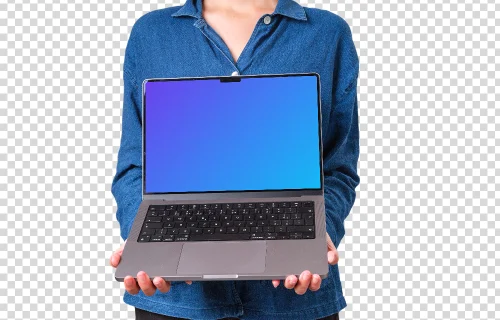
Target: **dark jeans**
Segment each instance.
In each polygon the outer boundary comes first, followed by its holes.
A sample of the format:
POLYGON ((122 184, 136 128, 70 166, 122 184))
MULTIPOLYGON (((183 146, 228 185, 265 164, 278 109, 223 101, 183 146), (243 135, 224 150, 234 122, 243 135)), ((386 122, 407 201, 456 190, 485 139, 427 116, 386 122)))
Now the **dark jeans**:
MULTIPOLYGON (((135 310, 136 320, 185 320, 184 318, 180 318, 167 316, 154 313, 144 310, 137 308, 135 308, 135 310)), ((339 318, 338 314, 334 314, 324 318, 318 319, 319 320, 339 320, 339 318)), ((239 318, 225 318, 222 320, 236 320, 239 318)))

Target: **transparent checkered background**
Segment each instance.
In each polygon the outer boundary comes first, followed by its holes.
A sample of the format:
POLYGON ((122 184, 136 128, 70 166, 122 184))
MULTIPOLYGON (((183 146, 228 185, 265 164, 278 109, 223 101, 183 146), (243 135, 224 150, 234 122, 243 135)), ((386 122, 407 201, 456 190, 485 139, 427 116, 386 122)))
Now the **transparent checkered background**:
MULTIPOLYGON (((342 279, 348 306, 341 314, 344 319, 500 319, 500 275, 496 267, 499 263, 499 170, 500 154, 497 149, 500 112, 497 105, 499 80, 500 5, 493 0, 411 1, 392 0, 301 2, 302 5, 327 9, 339 14, 351 24, 361 63, 359 85, 361 144, 359 167, 361 182, 356 203, 346 223, 347 233, 340 247, 342 279)), ((123 290, 113 277, 113 270, 108 264, 109 255, 121 242, 110 185, 114 175, 121 128, 122 62, 128 34, 135 20, 148 11, 179 3, 156 1, 14 1, 0 0, 0 319, 132 319, 134 310, 122 302, 123 290)))

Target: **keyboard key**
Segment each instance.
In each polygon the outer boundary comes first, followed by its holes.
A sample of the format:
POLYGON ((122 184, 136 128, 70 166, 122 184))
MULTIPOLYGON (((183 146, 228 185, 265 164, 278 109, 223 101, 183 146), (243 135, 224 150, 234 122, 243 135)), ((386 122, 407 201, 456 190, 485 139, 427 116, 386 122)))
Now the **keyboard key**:
POLYGON ((280 207, 284 208, 289 207, 290 207, 290 202, 281 202, 280 205, 280 207))
POLYGON ((268 225, 268 221, 266 220, 258 220, 257 222, 257 226, 266 226, 268 225))
POLYGON ((277 233, 273 233, 275 232, 271 233, 266 233, 265 235, 267 240, 275 240, 277 237, 277 233))
POLYGON ((267 227, 263 227, 263 231, 266 232, 275 232, 275 227, 273 226, 265 226, 267 227))
POLYGON ((150 236, 141 236, 138 241, 139 242, 149 242, 150 240, 150 236))
POLYGON ((166 228, 162 228, 164 229, 156 229, 156 233, 154 234, 159 235, 163 235, 167 234, 167 230, 169 229, 166 228))
POLYGON ((246 227, 240 227, 239 230, 240 233, 248 233, 250 232, 250 228, 246 227))
POLYGON ((234 221, 233 226, 236 227, 244 227, 246 226, 246 222, 244 221, 234 221))
POLYGON ((177 209, 177 205, 166 205, 165 208, 165 210, 173 210, 177 209))
POLYGON ((285 209, 283 208, 273 208, 272 211, 274 214, 278 214, 285 213, 285 209))
POLYGON ((293 233, 289 235, 290 237, 290 239, 302 239, 302 233, 293 233))
POLYGON ((306 239, 313 239, 315 238, 315 234, 312 232, 307 232, 303 233, 303 238, 306 239))
POLYGON ((269 224, 271 225, 269 226, 280 226, 281 224, 281 220, 271 220, 269 224))
POLYGON ((278 232, 277 239, 280 240, 285 239, 289 239, 289 234, 287 233, 278 232))
POLYGON ((310 226, 314 225, 314 219, 305 219, 305 224, 306 226, 310 226))
POLYGON ((214 228, 205 228, 204 230, 203 228, 203 233, 206 234, 214 234, 215 231, 214 228))
POLYGON ((175 235, 179 233, 179 229, 173 228, 172 229, 168 229, 167 232, 167 234, 175 235))
POLYGON ((295 213, 297 212, 297 208, 285 208, 284 212, 287 213, 295 213))
POLYGON ((302 213, 302 218, 307 219, 314 219, 314 213, 304 213, 303 215, 302 213))
POLYGON ((296 226, 300 226, 304 225, 304 219, 297 219, 295 220, 294 221, 294 225, 296 226))
POLYGON ((179 235, 175 237, 175 241, 188 241, 189 239, 189 235, 185 234, 186 235, 179 235))
POLYGON ((190 232, 190 234, 202 234, 204 229, 200 228, 192 228, 190 232))
POLYGON ((247 208, 255 208, 256 206, 256 204, 254 203, 248 203, 244 206, 247 208))
POLYGON ((307 201, 309 202, 303 202, 303 207, 313 207, 314 205, 315 204, 311 201, 307 201))
POLYGON ((175 222, 174 225, 176 228, 185 228, 187 227, 187 223, 183 222, 175 222))
POLYGON ((283 226, 292 226, 293 224, 293 220, 283 220, 282 223, 283 226))
POLYGON ((150 241, 151 242, 161 242, 163 238, 162 237, 161 235, 153 235, 155 236, 151 236, 150 241))
POLYGON ((266 237, 264 233, 251 233, 250 235, 250 239, 253 240, 262 240, 266 239, 266 237))
POLYGON ((255 215, 251 214, 247 214, 244 216, 244 220, 255 220, 255 215))
POLYGON ((263 233, 263 228, 261 227, 251 227, 251 232, 254 233, 263 233))
POLYGON ((188 222, 187 227, 190 228, 197 228, 198 223, 196 222, 188 222))
POLYGON ((231 234, 238 233, 238 227, 231 227, 227 228, 227 233, 231 234))
POLYGON ((296 208, 301 206, 301 203, 299 202, 292 202, 291 205, 291 207, 296 208))
POLYGON ((222 226, 229 227, 230 227, 234 226, 234 222, 232 221, 224 221, 223 223, 222 221, 222 226))
POLYGON ((217 221, 213 221, 211 222, 210 223, 210 227, 219 227, 221 226, 221 222, 217 221))
POLYGON ((253 220, 254 221, 248 221, 246 222, 246 226, 250 227, 254 227, 257 226, 257 221, 253 220))
POLYGON ((176 225, 175 224, 174 222, 166 222, 164 223, 163 224, 163 228, 172 228, 176 225))
POLYGON ((226 232, 226 227, 219 227, 221 228, 216 228, 214 229, 214 233, 220 233, 225 234, 226 232))
POLYGON ((170 242, 174 241, 175 236, 173 234, 171 235, 164 235, 163 238, 163 242, 170 242))
POLYGON ((297 232, 314 232, 315 230, 316 229, 312 226, 290 226, 285 228, 287 228, 287 230, 286 231, 290 233, 297 232))
POLYGON ((301 213, 293 213, 295 214, 291 214, 291 219, 295 220, 296 219, 301 219, 302 217, 301 213))
POLYGON ((186 228, 182 228, 184 229, 180 229, 179 232, 180 235, 186 235, 190 234, 190 229, 186 228))
POLYGON ((152 235, 155 234, 155 229, 144 229, 146 230, 142 230, 140 234, 142 236, 148 235, 152 235))
POLYGON ((300 213, 313 213, 314 211, 315 210, 311 207, 305 207, 301 208, 297 208, 297 212, 300 213))
POLYGON ((206 228, 210 227, 210 222, 206 221, 200 221, 202 222, 198 222, 198 227, 201 228, 206 228))
POLYGON ((163 225, 164 224, 160 222, 158 223, 145 223, 144 228, 147 229, 161 229, 163 225))
POLYGON ((238 214, 239 215, 233 215, 232 218, 233 216, 232 220, 235 221, 239 221, 243 220, 243 216, 238 214))
POLYGON ((287 227, 285 226, 279 226, 275 228, 275 231, 280 233, 287 232, 287 227))
POLYGON ((158 216, 156 211, 148 211, 147 216, 155 217, 158 216))

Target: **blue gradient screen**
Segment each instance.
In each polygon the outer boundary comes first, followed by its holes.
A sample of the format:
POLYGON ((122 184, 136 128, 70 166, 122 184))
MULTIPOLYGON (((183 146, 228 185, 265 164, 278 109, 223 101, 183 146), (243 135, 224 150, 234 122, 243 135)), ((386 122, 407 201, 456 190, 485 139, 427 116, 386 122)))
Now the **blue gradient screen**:
POLYGON ((218 79, 204 79, 164 81, 148 81, 145 85, 145 193, 167 193, 305 189, 321 189, 320 148, 318 128, 318 105, 317 80, 314 75, 298 76, 246 78, 242 77, 240 82, 222 82, 218 79))

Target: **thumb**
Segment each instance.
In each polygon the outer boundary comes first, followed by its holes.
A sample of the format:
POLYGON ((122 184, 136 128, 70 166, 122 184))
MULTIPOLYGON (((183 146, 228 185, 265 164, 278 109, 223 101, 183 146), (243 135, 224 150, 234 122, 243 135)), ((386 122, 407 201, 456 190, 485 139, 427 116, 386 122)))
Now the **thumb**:
POLYGON ((339 256, 335 246, 332 241, 329 235, 327 234, 326 240, 328 249, 327 255, 328 263, 332 265, 338 264, 339 256))
POLYGON ((110 260, 110 265, 116 268, 118 265, 121 259, 121 256, 123 252, 126 241, 117 249, 117 250, 112 253, 110 260))

